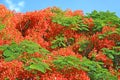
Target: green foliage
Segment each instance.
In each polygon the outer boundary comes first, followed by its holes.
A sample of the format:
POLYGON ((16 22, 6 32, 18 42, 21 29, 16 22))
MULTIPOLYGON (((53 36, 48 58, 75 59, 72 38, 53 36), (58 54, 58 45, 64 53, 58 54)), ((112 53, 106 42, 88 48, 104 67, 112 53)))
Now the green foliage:
POLYGON ((17 44, 14 42, 9 45, 6 45, 0 46, 0 50, 3 50, 3 55, 6 61, 10 61, 16 59, 21 55, 22 55, 23 52, 27 52, 28 54, 32 54, 36 52, 43 54, 41 53, 46 54, 50 53, 49 52, 49 51, 41 47, 37 44, 31 41, 28 41, 26 40, 24 41, 19 44, 17 44))
POLYGON ((120 28, 118 27, 114 30, 116 31, 108 31, 102 34, 100 34, 98 35, 99 39, 104 39, 106 37, 111 35, 112 34, 116 34, 120 35, 120 28))
POLYGON ((26 71, 27 70, 31 70, 42 71, 40 72, 45 73, 47 71, 45 70, 50 70, 49 65, 47 65, 47 64, 42 62, 40 58, 32 58, 30 64, 27 66, 25 66, 26 71))
POLYGON ((65 40, 64 36, 63 35, 59 35, 54 38, 56 39, 52 41, 52 45, 51 48, 54 49, 60 47, 58 48, 62 47, 66 47, 65 40))
POLYGON ((36 52, 40 53, 43 54, 41 53, 47 54, 50 52, 45 49, 41 47, 37 44, 31 41, 24 40, 26 41, 23 41, 19 44, 18 44, 14 42, 9 45, 5 45, 0 47, 0 50, 3 50, 3 55, 6 61, 9 61, 17 59, 22 60, 20 61, 24 62, 25 68, 27 70, 31 70, 42 71, 40 72, 45 73, 48 68, 50 70, 49 66, 45 63, 42 62, 41 59, 33 57, 34 56, 30 56, 30 54, 32 54, 36 52), (21 55, 22 55, 23 52, 27 52, 27 56, 26 54, 25 58, 23 57, 19 59, 18 57, 21 55), (26 66, 26 62, 28 64, 29 61, 29 65, 27 65, 26 66))
POLYGON ((74 68, 72 67, 79 69, 80 69, 80 59, 73 56, 69 56, 65 57, 62 56, 58 57, 55 61, 54 59, 53 63, 58 69, 62 69, 67 68, 65 69, 74 68))
POLYGON ((1 24, 0 25, 0 30, 4 29, 5 27, 5 25, 1 24))
POLYGON ((54 7, 52 7, 51 10, 51 12, 56 13, 54 14, 60 15, 64 14, 64 10, 63 12, 60 8, 54 7))
POLYGON ((97 68, 95 69, 91 69, 91 71, 89 73, 91 80, 118 80, 116 76, 114 76, 106 69, 101 68, 97 68))
POLYGON ((9 78, 5 78, 4 80, 9 80, 9 78))
POLYGON ((115 31, 113 32, 115 33, 119 35, 120 35, 120 27, 117 27, 115 31))
POLYGON ((80 32, 85 32, 89 31, 88 26, 82 23, 78 24, 79 25, 70 29, 80 32))
MULTIPOLYGON (((104 54, 106 54, 109 58, 114 59, 115 54, 116 55, 120 55, 120 52, 118 52, 113 49, 111 50, 107 48, 103 48, 102 50, 104 54)), ((116 48, 115 46, 114 48, 116 48)))
POLYGON ((85 32, 89 31, 88 26, 87 24, 84 24, 82 19, 80 17, 76 25, 71 28, 73 30, 80 32, 85 32))
POLYGON ((79 16, 68 17, 63 15, 57 15, 53 17, 52 21, 56 23, 60 24, 67 27, 71 25, 76 25, 78 22, 80 18, 79 16))
POLYGON ((25 51, 23 52, 26 52, 32 54, 36 52, 41 53, 47 53, 45 54, 49 53, 49 51, 39 46, 38 44, 31 41, 29 41, 25 40, 21 42, 19 46, 25 51))
POLYGON ((113 60, 113 65, 116 70, 118 70, 120 67, 120 63, 119 65, 120 61, 120 50, 119 52, 120 46, 115 46, 117 47, 113 47, 113 49, 109 50, 111 49, 104 48, 102 49, 104 54, 105 54, 110 58, 113 60))
POLYGON ((120 25, 120 18, 116 16, 114 12, 105 11, 107 12, 99 11, 101 12, 99 12, 95 10, 92 12, 87 14, 87 17, 90 17, 88 18, 92 17, 94 21, 95 26, 93 27, 93 31, 101 31, 103 26, 109 25, 110 26, 120 25))
POLYGON ((6 61, 10 61, 14 59, 18 59, 17 58, 23 51, 23 50, 19 45, 14 42, 9 45, 5 45, 0 47, 0 49, 4 50, 3 51, 3 55, 6 61))
POLYGON ((83 70, 84 70, 88 71, 89 77, 90 75, 91 80, 117 80, 117 77, 112 75, 108 70, 102 67, 103 65, 103 63, 99 62, 92 61, 84 57, 81 62, 80 64, 81 64, 83 70), (87 68, 87 69, 86 70, 86 68, 87 68))
POLYGON ((120 48, 120 42, 118 42, 120 41, 116 42, 116 47, 113 48, 120 48))
POLYGON ((118 70, 120 69, 120 55, 115 55, 114 57, 113 64, 115 69, 118 70))
POLYGON ((63 26, 70 27, 68 26, 72 26, 71 29, 77 31, 81 32, 85 31, 89 31, 88 26, 89 25, 83 24, 83 21, 81 17, 79 16, 68 17, 63 15, 58 15, 54 17, 53 17, 52 21, 59 24, 63 26))
POLYGON ((103 63, 102 62, 98 62, 92 61, 88 59, 85 57, 81 60, 80 59, 73 56, 69 56, 65 57, 61 56, 59 57, 55 60, 53 62, 56 67, 61 70, 62 69, 68 69, 73 68, 73 67, 78 69, 82 69, 88 72, 89 77, 90 75, 91 80, 117 80, 117 77, 113 75, 106 69, 102 67, 103 65, 103 63))
POLYGON ((108 36, 116 32, 108 31, 110 32, 103 33, 105 34, 100 34, 98 35, 99 39, 103 39, 108 36))
POLYGON ((21 46, 25 53, 26 52, 31 54, 35 52, 39 52, 39 48, 40 48, 38 44, 34 43, 35 42, 27 41, 26 40, 20 43, 20 48, 21 46))
POLYGON ((81 52, 85 50, 88 46, 89 43, 91 43, 87 40, 83 40, 77 43, 81 46, 80 47, 78 51, 81 52))
POLYGON ((68 46, 73 44, 75 41, 75 39, 74 38, 71 38, 67 39, 66 45, 68 46))

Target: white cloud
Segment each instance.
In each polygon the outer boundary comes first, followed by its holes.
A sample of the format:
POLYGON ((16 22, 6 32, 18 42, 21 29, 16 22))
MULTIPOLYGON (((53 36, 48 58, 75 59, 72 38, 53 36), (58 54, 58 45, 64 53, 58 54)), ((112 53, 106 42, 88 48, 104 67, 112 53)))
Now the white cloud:
POLYGON ((18 2, 17 4, 13 3, 13 1, 11 0, 5 0, 6 4, 7 3, 10 10, 15 10, 16 12, 20 12, 22 7, 24 7, 25 2, 23 1, 18 2))
POLYGON ((25 5, 24 1, 20 1, 18 4, 18 6, 23 7, 24 7, 24 3, 25 5))

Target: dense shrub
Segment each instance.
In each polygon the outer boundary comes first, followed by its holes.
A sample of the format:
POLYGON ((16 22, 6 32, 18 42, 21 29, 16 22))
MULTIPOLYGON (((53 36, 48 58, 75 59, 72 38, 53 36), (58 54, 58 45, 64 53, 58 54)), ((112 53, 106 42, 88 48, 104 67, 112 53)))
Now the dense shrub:
POLYGON ((18 13, 8 10, 4 5, 0 5, 0 80, 119 80, 120 74, 120 22, 120 18, 113 13, 108 11, 104 12, 103 11, 99 12, 98 11, 94 11, 85 15, 83 13, 81 10, 72 11, 68 10, 63 11, 59 8, 55 7, 50 7, 45 9, 32 12, 18 13))

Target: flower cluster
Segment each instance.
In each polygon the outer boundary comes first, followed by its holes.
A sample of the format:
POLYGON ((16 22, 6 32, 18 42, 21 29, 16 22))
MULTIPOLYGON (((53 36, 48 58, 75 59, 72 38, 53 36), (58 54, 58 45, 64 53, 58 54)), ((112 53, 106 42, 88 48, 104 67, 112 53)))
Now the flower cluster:
POLYGON ((102 12, 94 11, 86 15, 85 16, 81 10, 71 11, 73 10, 66 10, 64 11, 59 8, 55 7, 51 7, 41 10, 31 12, 21 13, 17 13, 13 11, 8 10, 4 5, 0 5, 0 80, 116 80, 120 79, 120 27, 119 29, 120 23, 120 18, 113 13, 108 11, 102 12))

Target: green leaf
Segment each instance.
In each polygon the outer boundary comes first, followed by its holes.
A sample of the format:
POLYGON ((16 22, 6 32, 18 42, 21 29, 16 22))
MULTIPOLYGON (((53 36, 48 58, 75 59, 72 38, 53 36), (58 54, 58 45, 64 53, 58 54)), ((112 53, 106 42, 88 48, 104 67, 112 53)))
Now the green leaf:
POLYGON ((3 55, 7 57, 7 56, 11 56, 12 52, 9 50, 5 50, 3 53, 3 55))
POLYGON ((120 26, 118 25, 120 25, 120 19, 114 12, 106 11, 107 12, 99 11, 99 12, 95 10, 92 12, 87 14, 86 17, 91 18, 95 21, 94 22, 95 25, 92 30, 95 32, 100 31, 102 31, 102 28, 107 25, 112 27, 116 25, 120 26))
POLYGON ((91 80, 117 80, 117 76, 112 75, 108 70, 102 67, 103 65, 103 63, 102 62, 98 62, 92 61, 88 59, 85 57, 84 56, 80 64, 82 69, 88 72, 88 74, 91 80))
MULTIPOLYGON (((119 55, 119 52, 114 51, 116 50, 110 50, 106 48, 102 48, 103 53, 105 54, 110 58, 114 60, 114 56, 117 55, 119 55)), ((112 48, 114 49, 114 47, 112 48)))
POLYGON ((43 65, 39 64, 33 64, 29 66, 30 68, 36 70, 40 71, 44 73, 46 72, 46 70, 43 65))
POLYGON ((22 48, 19 47, 18 44, 17 44, 14 42, 13 42, 9 45, 5 45, 1 46, 1 48, 3 51, 3 55, 6 61, 10 61, 16 59, 17 59, 18 56, 23 52, 22 48))
POLYGON ((5 25, 1 24, 0 25, 0 30, 4 29, 5 27, 5 25))
POLYGON ((78 16, 69 17, 62 14, 61 15, 59 14, 57 15, 52 18, 52 22, 54 22, 62 25, 68 27, 68 26, 77 24, 81 18, 82 17, 78 16))
POLYGON ((48 70, 52 70, 50 69, 48 64, 42 62, 41 59, 42 58, 31 58, 31 61, 29 66, 28 64, 25 68, 25 69, 30 71, 31 70, 42 71, 40 72, 45 73, 47 69, 48 70))
POLYGON ((54 49, 60 47, 58 48, 62 47, 66 47, 65 40, 65 39, 64 35, 59 35, 54 38, 56 39, 52 41, 52 44, 51 48, 54 49))
POLYGON ((114 59, 114 56, 112 54, 108 54, 108 57, 112 59, 114 59))
POLYGON ((81 46, 80 47, 78 51, 80 52, 84 51, 87 47, 89 43, 89 41, 85 40, 87 41, 83 40, 77 43, 81 46))
POLYGON ((20 43, 20 48, 21 46, 23 50, 24 48, 24 52, 26 52, 32 54, 36 52, 39 52, 40 48, 41 47, 37 44, 31 41, 24 40, 24 41, 20 43))
POLYGON ((54 45, 51 46, 52 49, 54 49, 60 46, 54 44, 54 45))
POLYGON ((41 53, 41 54, 44 53, 46 54, 51 53, 49 51, 43 48, 39 45, 38 44, 31 41, 23 40, 25 41, 21 42, 19 46, 25 51, 23 52, 26 52, 30 54, 32 54, 36 52, 41 53))
POLYGON ((36 52, 43 54, 46 54, 51 53, 49 51, 39 46, 38 44, 31 41, 23 40, 25 41, 23 41, 19 44, 15 44, 17 43, 13 42, 9 45, 6 45, 0 46, 0 50, 3 50, 3 55, 6 60, 10 60, 10 61, 18 58, 23 52, 27 52, 28 54, 32 54, 36 52))
POLYGON ((80 60, 77 58, 73 56, 69 56, 65 57, 61 56, 59 57, 57 57, 59 58, 55 60, 54 59, 53 64, 55 64, 55 66, 59 69, 63 69, 65 66, 67 70, 67 68, 72 68, 73 67, 79 69, 80 67, 80 60))

